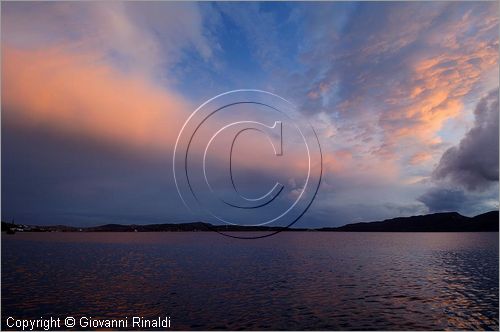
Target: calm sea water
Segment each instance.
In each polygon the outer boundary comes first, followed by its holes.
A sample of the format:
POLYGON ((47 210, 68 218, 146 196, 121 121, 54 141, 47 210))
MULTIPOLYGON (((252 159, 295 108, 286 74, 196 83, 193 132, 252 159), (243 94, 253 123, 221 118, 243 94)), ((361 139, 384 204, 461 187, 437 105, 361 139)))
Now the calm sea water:
POLYGON ((235 240, 213 233, 197 233, 18 233, 13 236, 2 234, 1 272, 2 292, 2 327, 8 315, 18 318, 81 316, 100 318, 148 317, 171 316, 172 329, 426 329, 499 329, 499 262, 498 233, 355 233, 285 232, 269 238, 257 240, 235 240))

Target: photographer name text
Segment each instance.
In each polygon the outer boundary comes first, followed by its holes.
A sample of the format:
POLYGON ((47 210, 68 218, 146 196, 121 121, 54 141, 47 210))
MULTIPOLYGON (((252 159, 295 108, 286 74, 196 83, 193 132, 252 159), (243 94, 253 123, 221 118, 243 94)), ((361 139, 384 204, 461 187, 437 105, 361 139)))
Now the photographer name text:
POLYGON ((130 328, 144 329, 151 328, 162 328, 166 329, 171 327, 171 320, 169 316, 150 318, 139 317, 139 316, 121 318, 117 319, 101 319, 83 316, 77 318, 69 316, 64 318, 56 318, 52 317, 46 318, 42 317, 35 319, 17 319, 13 317, 8 317, 6 320, 6 324, 9 329, 13 329, 25 331, 35 331, 42 330, 47 331, 57 329, 75 328, 90 329, 114 328, 118 329, 123 328, 130 328))

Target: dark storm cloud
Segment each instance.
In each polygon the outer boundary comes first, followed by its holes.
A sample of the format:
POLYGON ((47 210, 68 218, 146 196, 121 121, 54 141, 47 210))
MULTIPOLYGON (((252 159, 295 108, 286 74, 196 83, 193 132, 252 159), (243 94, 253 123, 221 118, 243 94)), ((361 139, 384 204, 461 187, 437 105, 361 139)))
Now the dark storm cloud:
POLYGON ((449 148, 443 155, 438 165, 433 173, 433 178, 439 180, 447 179, 453 183, 461 186, 468 190, 482 190, 499 181, 499 99, 498 89, 490 92, 487 96, 481 99, 474 112, 475 118, 474 126, 465 136, 460 142, 458 146, 449 148))
POLYGON ((63 135, 53 131, 33 127, 27 128, 14 125, 4 118, 2 122, 2 220, 9 220, 14 218, 16 222, 30 224, 68 224, 85 226, 112 222, 133 223, 152 223, 186 219, 188 214, 175 191, 169 191, 174 185, 170 173, 170 156, 156 156, 129 151, 88 138, 63 135))
MULTIPOLYGON (((176 190, 172 172, 172 151, 166 147, 163 154, 133 149, 127 147, 105 143, 101 140, 88 137, 63 134, 54 130, 16 125, 7 115, 2 118, 2 220, 25 224, 61 224, 77 226, 90 226, 110 223, 139 224, 197 221, 218 222, 214 220, 208 220, 206 215, 200 215, 190 212, 183 204, 176 190)), ((261 193, 267 189, 279 178, 275 172, 249 170, 238 170, 236 178, 239 189, 244 189, 244 193, 261 193)), ((212 179, 218 188, 224 188, 228 185, 225 177, 212 179)), ((286 196, 281 204, 288 205, 286 196)), ((286 178, 285 172, 281 171, 282 178, 286 178)), ((279 180, 289 186, 284 179, 279 180)))
POLYGON ((462 190, 441 188, 434 188, 421 195, 417 200, 425 204, 428 208, 430 212, 436 212, 457 211, 462 208, 464 204, 467 200, 466 196, 462 190))
POLYGON ((458 212, 464 215, 473 216, 483 213, 486 211, 498 210, 498 190, 495 188, 480 193, 474 192, 467 192, 466 190, 458 188, 446 187, 442 188, 434 187, 425 192, 424 194, 417 198, 417 200, 425 205, 428 211, 432 213, 437 212, 458 212))

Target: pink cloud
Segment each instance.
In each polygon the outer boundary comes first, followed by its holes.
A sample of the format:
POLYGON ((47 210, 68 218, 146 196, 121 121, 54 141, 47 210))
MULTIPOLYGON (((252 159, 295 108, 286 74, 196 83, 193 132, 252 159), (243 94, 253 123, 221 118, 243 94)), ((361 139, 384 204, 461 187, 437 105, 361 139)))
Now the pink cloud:
POLYGON ((156 85, 143 76, 123 73, 117 71, 102 61, 98 53, 70 53, 61 48, 38 49, 29 51, 4 46, 2 52, 2 104, 5 117, 27 126, 44 126, 72 135, 87 135, 108 142, 139 148, 160 149, 173 145, 178 131, 191 108, 183 98, 156 85))

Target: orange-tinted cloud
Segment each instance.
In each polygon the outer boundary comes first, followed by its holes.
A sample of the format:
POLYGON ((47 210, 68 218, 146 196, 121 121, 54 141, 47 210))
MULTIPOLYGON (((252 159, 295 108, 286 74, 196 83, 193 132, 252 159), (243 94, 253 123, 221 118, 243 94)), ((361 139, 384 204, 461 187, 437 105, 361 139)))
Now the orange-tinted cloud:
POLYGON ((5 117, 25 125, 49 127, 70 135, 86 135, 109 142, 139 148, 163 149, 167 146, 173 146, 179 129, 190 109, 189 105, 179 96, 156 85, 146 78, 139 75, 125 74, 117 71, 103 61, 97 53, 76 54, 68 52, 61 48, 54 48, 31 50, 23 50, 4 46, 2 50, 2 107, 5 117))
POLYGON ((431 153, 427 152, 418 152, 411 157, 410 161, 409 161, 411 165, 416 165, 421 164, 429 160, 433 157, 431 153))
MULTIPOLYGON (((26 50, 4 47, 2 57, 2 104, 7 121, 15 121, 17 125, 42 127, 74 137, 84 136, 99 142, 116 145, 137 151, 149 152, 171 153, 182 125, 194 108, 181 97, 151 82, 147 77, 118 71, 101 60, 97 53, 75 54, 60 48, 26 50)), ((286 145, 286 155, 277 159, 273 156, 271 147, 263 135, 252 133, 239 140, 233 162, 238 168, 251 169, 256 172, 276 174, 281 173, 291 177, 295 174, 307 174, 308 159, 304 157, 304 151, 299 151, 291 145, 286 145)), ((227 166, 229 162, 227 150, 216 150, 214 156, 217 164, 227 166)), ((198 159, 202 156, 205 145, 191 147, 198 159)))
POLYGON ((420 150, 409 162, 414 165, 419 164, 424 154, 428 157, 423 151, 442 141, 439 132, 443 127, 446 121, 458 117, 463 111, 463 97, 469 94, 481 81, 485 74, 492 70, 498 70, 498 40, 490 44, 479 42, 473 43, 474 48, 468 49, 462 51, 450 50, 439 55, 426 58, 416 61, 411 69, 410 81, 386 101, 391 108, 381 114, 380 123, 385 133, 385 145, 390 149, 394 149, 397 145, 402 143, 406 144, 406 140, 412 140, 415 147, 420 146, 420 150))

